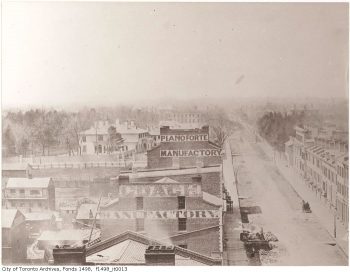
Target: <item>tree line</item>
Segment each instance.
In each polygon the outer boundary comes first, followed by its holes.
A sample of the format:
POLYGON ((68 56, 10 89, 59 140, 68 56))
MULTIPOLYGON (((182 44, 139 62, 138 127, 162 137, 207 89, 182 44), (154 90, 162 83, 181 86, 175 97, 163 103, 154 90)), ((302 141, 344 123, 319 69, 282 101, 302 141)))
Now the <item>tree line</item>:
MULTIPOLYGON (((96 121, 101 120, 105 120, 115 124, 116 117, 121 120, 134 119, 137 126, 143 127, 147 124, 156 124, 158 121, 157 116, 152 110, 146 109, 136 109, 126 106, 121 106, 113 108, 104 107, 96 108, 85 108, 75 112, 62 111, 43 109, 33 109, 25 111, 9 111, 2 114, 2 132, 3 156, 10 156, 21 155, 25 156, 36 155, 48 155, 65 154, 74 155, 81 154, 79 143, 79 133, 93 126, 96 121)), ((112 134, 111 139, 113 142, 118 135, 114 135, 115 128, 111 127, 108 133, 112 134)))
POLYGON ((270 112, 266 113, 258 119, 257 124, 258 130, 260 135, 264 138, 273 146, 278 150, 282 152, 284 151, 284 144, 288 141, 290 136, 295 136, 295 131, 294 129, 296 125, 300 126, 304 124, 306 120, 306 115, 304 111, 293 111, 292 113, 270 112))

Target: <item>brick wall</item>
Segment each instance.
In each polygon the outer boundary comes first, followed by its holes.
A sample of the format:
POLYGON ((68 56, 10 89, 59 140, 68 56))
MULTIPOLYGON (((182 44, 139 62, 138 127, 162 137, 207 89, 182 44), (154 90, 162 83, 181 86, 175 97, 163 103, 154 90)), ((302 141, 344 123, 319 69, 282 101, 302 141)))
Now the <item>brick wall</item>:
POLYGON ((219 172, 212 172, 208 173, 195 173, 191 174, 171 175, 167 175, 155 177, 137 178, 137 182, 143 183, 141 182, 153 182, 161 179, 164 177, 168 177, 176 181, 181 182, 193 182, 193 178, 196 177, 201 176, 201 180, 200 183, 202 187, 202 191, 221 197, 221 173, 219 172))
POLYGON ((136 220, 134 219, 124 219, 122 220, 118 220, 116 223, 116 220, 102 220, 100 221, 101 231, 101 239, 103 240, 122 233, 128 230, 135 231, 136 231, 136 220))
POLYGON ((176 245, 182 245, 186 244, 188 249, 200 253, 204 255, 211 256, 211 254, 220 251, 220 244, 219 240, 220 238, 219 231, 219 227, 210 229, 197 232, 189 234, 178 236, 170 239, 176 245))

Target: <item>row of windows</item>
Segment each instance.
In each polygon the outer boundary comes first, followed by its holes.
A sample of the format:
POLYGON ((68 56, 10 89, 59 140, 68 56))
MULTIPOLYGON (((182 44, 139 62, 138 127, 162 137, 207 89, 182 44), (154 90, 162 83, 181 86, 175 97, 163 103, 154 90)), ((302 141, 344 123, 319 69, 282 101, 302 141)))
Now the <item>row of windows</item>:
POLYGON ((348 179, 348 169, 344 167, 337 166, 337 171, 338 175, 344 178, 344 179, 348 179))
MULTIPOLYGON (((178 196, 178 209, 185 209, 186 207, 186 201, 185 196, 178 196)), ((136 210, 143 210, 144 208, 143 197, 136 197, 136 210)))
POLYGON ((7 204, 8 208, 22 208, 26 207, 33 208, 37 207, 42 208, 47 208, 47 205, 40 202, 26 202, 28 203, 20 202, 14 202, 8 201, 7 204))
POLYGON ((347 198, 348 198, 348 186, 346 186, 338 182, 337 183, 337 192, 343 196, 347 198))
MULTIPOLYGON (((30 195, 39 195, 41 194, 40 190, 30 190, 30 195)), ((25 194, 25 190, 24 189, 20 189, 18 190, 19 194, 23 195, 25 194)), ((16 194, 17 192, 17 190, 15 189, 10 189, 10 194, 16 194)))

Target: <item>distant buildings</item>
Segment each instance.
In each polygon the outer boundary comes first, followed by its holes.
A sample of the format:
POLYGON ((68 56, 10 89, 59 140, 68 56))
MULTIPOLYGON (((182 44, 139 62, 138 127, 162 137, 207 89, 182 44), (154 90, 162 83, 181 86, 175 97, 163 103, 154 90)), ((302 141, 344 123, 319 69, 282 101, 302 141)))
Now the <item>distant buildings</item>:
POLYGON ((79 133, 79 143, 82 155, 103 154, 112 154, 130 151, 137 152, 144 152, 152 147, 152 138, 146 130, 137 127, 132 120, 121 124, 118 119, 115 124, 112 124, 107 121, 96 122, 94 126, 89 129, 79 133), (111 134, 114 128, 115 132, 111 134))
POLYGON ((51 210, 55 210, 55 191, 54 184, 51 178, 9 178, 6 185, 4 193, 5 202, 4 204, 6 208, 15 208, 20 210, 23 212, 38 212, 51 210))
POLYGON ((167 109, 169 110, 162 110, 160 113, 160 118, 161 122, 168 121, 168 122, 172 122, 180 124, 184 127, 191 128, 198 128, 202 126, 204 122, 203 114, 197 111, 175 110, 167 109))

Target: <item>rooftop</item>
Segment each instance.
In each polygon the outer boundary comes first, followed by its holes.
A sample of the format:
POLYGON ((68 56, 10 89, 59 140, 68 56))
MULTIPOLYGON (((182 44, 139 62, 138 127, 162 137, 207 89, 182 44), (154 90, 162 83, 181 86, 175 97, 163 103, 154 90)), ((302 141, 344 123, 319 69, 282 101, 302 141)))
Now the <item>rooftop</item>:
POLYGON ((11 228, 13 224, 13 222, 17 214, 17 212, 20 213, 17 209, 2 209, 1 219, 2 221, 2 228, 11 228))
MULTIPOLYGON (((145 252, 149 245, 166 245, 166 244, 152 239, 146 236, 131 231, 127 231, 121 234, 100 242, 92 246, 87 248, 87 262, 90 262, 98 264, 109 264, 130 265, 134 264, 145 265, 145 252)), ((192 265, 221 265, 221 260, 213 258, 185 249, 175 246, 175 266, 192 265)))
POLYGON ((162 169, 147 171, 142 171, 135 173, 125 173, 121 174, 124 176, 125 175, 129 176, 129 179, 145 178, 150 177, 160 177, 178 175, 184 175, 195 174, 208 173, 219 172, 221 171, 221 167, 222 166, 218 165, 216 166, 212 166, 199 168, 195 167, 190 168, 178 169, 162 169))
POLYGON ((26 178, 9 178, 7 184, 6 183, 6 188, 46 188, 48 187, 51 180, 52 179, 48 177, 44 177, 42 178, 30 178, 32 179, 26 178))

